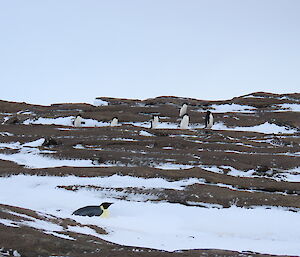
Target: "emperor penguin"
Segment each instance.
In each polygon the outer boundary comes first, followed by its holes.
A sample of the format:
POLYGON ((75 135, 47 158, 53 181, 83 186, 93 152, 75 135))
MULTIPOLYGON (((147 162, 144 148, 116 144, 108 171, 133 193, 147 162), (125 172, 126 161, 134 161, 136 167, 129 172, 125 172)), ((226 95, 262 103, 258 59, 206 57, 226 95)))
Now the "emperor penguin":
POLYGON ((205 117, 205 128, 210 129, 213 125, 213 117, 212 113, 208 110, 205 117))
POLYGON ((159 122, 159 116, 154 115, 151 121, 151 129, 155 129, 158 128, 159 122))
POLYGON ((111 127, 118 126, 119 126, 118 122, 118 118, 116 117, 114 117, 111 122, 110 125, 111 127))
POLYGON ((82 118, 80 114, 78 114, 75 119, 74 122, 74 126, 77 127, 81 127, 82 125, 82 118))
POLYGON ((183 114, 185 115, 183 116, 180 124, 180 129, 188 129, 189 121, 189 116, 187 114, 183 114))
POLYGON ((188 104, 184 103, 181 108, 180 111, 179 116, 181 117, 187 113, 187 105, 188 104))
POLYGON ((109 206, 113 203, 105 202, 98 206, 87 206, 80 208, 72 213, 72 215, 87 216, 91 217, 94 216, 99 216, 102 218, 108 218, 109 216, 109 209, 108 211, 109 206))

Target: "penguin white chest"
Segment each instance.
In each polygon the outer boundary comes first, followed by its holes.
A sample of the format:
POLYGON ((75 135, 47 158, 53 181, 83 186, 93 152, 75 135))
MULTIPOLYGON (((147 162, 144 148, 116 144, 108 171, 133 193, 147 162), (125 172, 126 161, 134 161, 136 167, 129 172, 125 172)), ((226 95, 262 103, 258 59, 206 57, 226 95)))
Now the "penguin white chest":
POLYGON ((82 123, 82 118, 79 116, 75 118, 74 122, 74 126, 77 127, 81 127, 82 123))
POLYGON ((118 126, 118 119, 116 118, 114 118, 111 122, 110 126, 115 127, 113 126, 118 126))
POLYGON ((99 216, 102 218, 109 218, 110 214, 108 209, 104 209, 101 205, 100 207, 102 211, 103 211, 101 215, 99 216))
POLYGON ((187 109, 187 104, 183 104, 183 106, 181 107, 179 115, 180 117, 184 115, 185 113, 186 115, 187 109))
POLYGON ((159 117, 158 116, 154 116, 152 123, 152 128, 154 129, 158 127, 159 121, 159 117))
POLYGON ((210 113, 209 118, 208 126, 210 129, 213 125, 213 121, 214 123, 213 118, 214 120, 212 113, 210 113))
POLYGON ((188 129, 189 121, 189 116, 188 115, 184 115, 184 116, 181 121, 180 125, 180 129, 188 129))

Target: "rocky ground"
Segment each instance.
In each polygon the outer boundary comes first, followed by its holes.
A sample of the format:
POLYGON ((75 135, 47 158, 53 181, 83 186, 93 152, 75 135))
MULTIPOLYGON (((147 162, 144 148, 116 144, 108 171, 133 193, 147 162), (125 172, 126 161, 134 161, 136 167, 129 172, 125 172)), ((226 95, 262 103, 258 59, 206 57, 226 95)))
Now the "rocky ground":
MULTIPOLYGON (((151 201, 164 201, 203 208, 208 204, 226 208, 233 205, 250 208, 254 206, 278 206, 290 211, 298 212, 300 207, 300 184, 288 179, 289 175, 300 176, 300 132, 300 112, 292 110, 285 106, 300 106, 300 94, 278 95, 267 93, 255 93, 247 96, 238 97, 225 101, 209 101, 172 97, 160 97, 143 101, 137 100, 102 98, 108 105, 95 106, 88 104, 54 104, 50 106, 42 106, 19 103, 0 101, 0 153, 6 156, 18 153, 20 148, 6 146, 17 142, 23 144, 43 138, 45 142, 38 148, 44 156, 59 159, 91 160, 92 165, 88 167, 52 167, 38 168, 1 158, 0 163, 0 176, 4 177, 14 174, 32 174, 58 176, 72 175, 85 177, 109 176, 116 174, 148 178, 164 178, 171 182, 188 178, 199 178, 203 182, 187 186, 184 190, 164 189, 144 189, 132 187, 110 189, 91 185, 83 186, 95 190, 111 190, 124 193, 118 198, 130 201, 129 196, 133 194, 151 195, 151 201), (153 115, 160 115, 160 121, 166 124, 179 124, 180 120, 178 116, 180 107, 183 103, 187 103, 191 123, 189 131, 172 128, 150 129, 149 121, 153 115), (85 120, 92 119, 104 123, 102 127, 87 127, 75 128, 71 125, 38 124, 40 118, 49 119, 74 116, 80 113, 85 120), (267 122, 294 132, 292 133, 262 133, 251 131, 239 131, 233 128, 258 126, 267 122), (206 110, 212 110, 216 123, 225 125, 229 130, 203 130, 206 110), (248 108, 241 110, 221 111, 216 108, 234 104, 248 108), (114 117, 118 117, 122 126, 114 127, 104 126, 114 117)), ((203 249, 168 252, 150 249, 117 245, 90 235, 68 232, 65 236, 71 236, 77 240, 67 240, 26 225, 18 226, 7 226, 0 223, 0 255, 43 256, 202 256, 272 256, 256 253, 227 251, 220 249, 203 249)), ((82 226, 73 220, 60 218, 50 215, 44 216, 36 211, 0 203, 0 218, 17 222, 21 220, 29 221, 34 219, 58 224, 63 227, 72 226, 82 226)), ((82 189, 82 185, 66 185, 59 188, 75 191, 82 189)), ((92 226, 99 234, 108 232, 98 227, 92 226)))

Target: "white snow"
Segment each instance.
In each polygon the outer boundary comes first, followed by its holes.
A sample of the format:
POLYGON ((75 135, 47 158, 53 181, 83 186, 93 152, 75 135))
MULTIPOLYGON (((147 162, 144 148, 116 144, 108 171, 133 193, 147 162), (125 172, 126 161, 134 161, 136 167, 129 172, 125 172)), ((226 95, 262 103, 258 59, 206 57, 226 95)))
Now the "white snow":
POLYGON ((86 160, 56 159, 49 157, 41 155, 39 150, 35 149, 31 149, 27 150, 25 149, 21 149, 20 152, 12 154, 0 154, 0 159, 3 160, 12 161, 20 165, 23 165, 28 168, 42 168, 61 167, 65 166, 76 167, 85 167, 100 166, 95 164, 90 160, 86 160))
POLYGON ((212 111, 218 113, 235 112, 248 113, 252 113, 256 111, 256 108, 255 108, 251 106, 244 105, 232 104, 223 104, 219 105, 211 105, 211 108, 215 109, 212 111))
MULTIPOLYGON (((69 126, 73 126, 73 122, 76 117, 72 116, 67 116, 69 117, 48 118, 40 118, 32 120, 33 119, 28 119, 23 122, 23 124, 27 125, 31 124, 50 125, 56 125, 69 126)), ((86 119, 82 118, 82 127, 99 127, 108 126, 111 124, 107 122, 103 122, 92 119, 86 119)))
MULTIPOLYGON (((124 201, 113 199, 108 195, 104 199, 99 192, 94 190, 79 190, 75 192, 57 188, 58 185, 101 185, 105 187, 134 186, 149 188, 158 187, 181 188, 191 183, 197 183, 197 180, 171 182, 161 179, 144 179, 125 176, 120 176, 85 178, 71 176, 65 177, 34 176, 16 175, 0 178, 0 203, 28 208, 64 218, 72 218, 84 226, 69 226, 66 230, 55 224, 39 221, 35 224, 26 222, 28 224, 51 234, 70 231, 86 234, 90 234, 112 242, 125 245, 147 247, 169 251, 200 248, 207 249, 222 249, 242 251, 250 251, 273 254, 300 255, 299 243, 300 239, 300 213, 291 212, 276 208, 267 209, 263 208, 246 209, 233 206, 225 209, 192 207, 178 204, 124 201), (102 219, 98 217, 91 217, 72 216, 71 213, 78 208, 86 205, 99 204, 106 201, 115 203, 110 207, 111 217, 107 219, 102 219), (88 227, 90 224, 104 228, 109 234, 103 235, 88 227)), ((58 236, 65 237, 60 234, 58 236)))
POLYGON ((300 166, 292 169, 286 170, 285 170, 280 173, 281 176, 280 179, 281 180, 292 182, 300 182, 300 166))
POLYGON ((109 140, 118 141, 122 141, 135 142, 140 140, 129 138, 113 138, 109 140))
POLYGON ((17 175, 12 176, 4 178, 0 178, 0 193, 1 191, 1 187, 5 188, 5 181, 7 183, 14 182, 15 189, 10 188, 10 190, 16 190, 20 183, 28 187, 34 186, 35 188, 40 187, 47 185, 54 188, 60 185, 68 186, 75 185, 93 185, 99 187, 119 188, 134 187, 142 188, 147 189, 159 188, 179 190, 183 190, 185 186, 191 185, 197 183, 202 183, 203 180, 194 178, 176 181, 168 181, 162 178, 141 178, 129 176, 121 176, 116 174, 108 177, 84 177, 68 176, 64 177, 44 176, 39 176, 17 175))
POLYGON ((20 149, 21 145, 20 142, 13 142, 8 143, 0 143, 0 149, 20 149))
POLYGON ((139 132, 139 135, 144 136, 154 136, 154 135, 146 131, 142 130, 139 132))
POLYGON ((25 225, 36 229, 50 231, 63 231, 63 228, 60 226, 51 222, 46 221, 38 219, 32 218, 32 220, 28 221, 24 221, 18 222, 18 224, 25 225))
MULTIPOLYGON (((174 123, 166 122, 160 122, 157 127, 156 129, 178 129, 179 127, 179 122, 178 124, 174 123)), ((130 122, 125 124, 130 124, 135 126, 147 128, 150 128, 150 123, 148 122, 130 122)))
POLYGON ((287 104, 284 104, 276 105, 283 110, 275 110, 278 111, 287 111, 300 112, 300 104, 293 104, 285 103, 287 104))
POLYGON ((107 220, 98 220, 95 222, 102 224, 111 231, 108 236, 101 236, 106 240, 127 245, 148 247, 170 251, 181 249, 189 249, 202 248, 207 249, 212 248, 245 251, 254 251, 277 254, 299 254, 300 250, 298 243, 300 238, 300 233, 296 226, 300 225, 299 218, 300 214, 275 209, 267 210, 258 208, 249 210, 235 207, 224 209, 189 207, 177 204, 161 203, 157 204, 147 203, 133 203, 123 202, 111 207, 112 218, 107 220))
MULTIPOLYGON (((214 165, 210 166, 206 165, 199 165, 201 168, 212 172, 219 173, 224 173, 224 170, 226 170, 226 174, 228 175, 242 177, 259 177, 254 175, 252 174, 256 171, 252 169, 246 171, 238 170, 230 166, 227 166, 223 165, 218 167, 214 165)), ((300 167, 297 167, 292 169, 286 170, 280 170, 280 173, 273 177, 271 178, 279 181, 296 182, 300 182, 300 167)))
POLYGON ((106 101, 99 99, 96 98, 94 101, 94 104, 92 105, 97 106, 107 106, 109 103, 106 101))
POLYGON ((241 98, 256 98, 261 99, 259 98, 263 99, 261 98, 267 98, 267 96, 256 96, 251 94, 249 95, 244 96, 241 98))
POLYGON ((11 154, 4 154, 0 153, 0 159, 14 162, 20 165, 23 165, 28 168, 46 168, 67 166, 76 167, 82 167, 103 166, 113 166, 109 164, 94 164, 92 160, 68 159, 58 159, 52 158, 48 156, 42 155, 48 153, 54 153, 54 151, 45 150, 41 150, 35 147, 41 146, 45 139, 39 139, 22 145, 21 146, 20 142, 8 143, 0 143, 0 149, 10 149, 19 150, 19 152, 11 154))
MULTIPOLYGON (((228 127, 224 124, 222 122, 218 122, 213 125, 212 129, 215 130, 228 130, 245 131, 256 132, 270 134, 277 134, 281 133, 292 134, 297 132, 297 130, 295 129, 285 127, 274 124, 267 122, 264 123, 259 125, 247 127, 228 127)), ((179 123, 160 122, 157 128, 158 129, 178 129, 179 127, 179 123)), ((144 122, 137 122, 133 123, 127 123, 132 125, 142 127, 149 128, 149 124, 144 122)), ((191 129, 195 129, 204 128, 204 124, 192 123, 191 122, 190 127, 191 129)))
POLYGON ((1 223, 7 226, 18 227, 22 226, 26 226, 34 228, 39 230, 43 230, 46 234, 50 234, 67 239, 71 239, 72 238, 68 238, 68 236, 61 234, 55 232, 59 232, 63 231, 63 227, 52 222, 39 219, 20 213, 15 212, 11 211, 7 211, 4 209, 3 211, 26 219, 27 220, 13 221, 4 219, 0 219, 0 223, 1 223))
POLYGON ((281 133, 292 134, 297 132, 297 130, 295 129, 288 128, 274 124, 273 124, 266 122, 262 124, 256 126, 246 127, 230 127, 230 128, 223 124, 224 123, 218 122, 220 123, 215 123, 212 128, 215 130, 228 130, 245 131, 256 132, 268 134, 277 134, 281 133))
POLYGON ((13 134, 8 132, 0 132, 0 135, 3 136, 13 136, 13 134))
POLYGON ((43 138, 27 143, 23 144, 24 147, 35 147, 42 146, 43 142, 44 144, 45 139, 43 138))
POLYGON ((82 144, 78 144, 72 147, 75 149, 88 149, 82 145, 82 144))
POLYGON ((174 170, 189 169, 195 167, 191 165, 178 164, 174 163, 170 163, 166 162, 168 163, 163 163, 155 165, 153 166, 156 168, 166 170, 174 170))
POLYGON ((78 226, 68 226, 68 231, 82 234, 90 235, 98 237, 102 238, 100 237, 102 236, 95 231, 95 230, 90 228, 86 226, 82 227, 78 226))
POLYGON ((0 224, 2 224, 6 226, 14 227, 18 227, 20 226, 16 225, 16 222, 6 219, 4 219, 0 218, 0 224))
POLYGON ((75 239, 74 238, 67 235, 51 231, 44 231, 45 234, 48 234, 58 237, 69 240, 77 240, 75 239))
MULTIPOLYGON (((267 122, 256 126, 246 127, 228 127, 221 122, 213 124, 212 129, 217 130, 229 130, 246 131, 250 131, 263 133, 267 133, 271 134, 272 133, 276 134, 281 133, 288 133, 290 134, 298 132, 296 129, 288 128, 267 122)), ((48 124, 67 126, 73 126, 73 121, 75 117, 69 116, 71 117, 47 118, 40 118, 36 120, 27 119, 22 123, 27 125, 30 124, 39 124, 50 125, 48 124)), ((82 127, 101 127, 111 125, 107 122, 103 122, 91 119, 82 119, 83 122, 82 127)), ((159 122, 157 129, 179 129, 179 123, 159 122)), ((135 126, 147 128, 150 126, 148 122, 130 122, 125 124, 130 124, 135 126)), ((190 126, 192 129, 203 128, 203 124, 192 124, 192 122, 190 126)), ((149 133, 141 131, 141 135, 149 133)))
POLYGON ((224 173, 224 171, 225 169, 227 173, 226 174, 228 175, 242 177, 254 177, 253 174, 255 172, 253 169, 246 171, 244 171, 238 170, 230 166, 225 166, 225 165, 218 167, 214 165, 210 166, 204 165, 199 165, 201 168, 212 172, 219 173, 224 173))

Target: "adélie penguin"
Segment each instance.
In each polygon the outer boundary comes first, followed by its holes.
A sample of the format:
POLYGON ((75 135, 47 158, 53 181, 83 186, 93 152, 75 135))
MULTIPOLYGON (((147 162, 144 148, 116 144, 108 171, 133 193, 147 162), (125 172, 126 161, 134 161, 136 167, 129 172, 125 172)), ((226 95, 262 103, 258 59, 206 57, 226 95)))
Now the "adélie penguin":
POLYGON ((78 115, 77 115, 74 121, 74 126, 77 127, 81 127, 82 125, 82 118, 80 114, 78 115))
POLYGON ((116 117, 114 117, 111 122, 110 126, 112 127, 117 126, 119 126, 118 122, 118 118, 116 117))
POLYGON ((182 118, 181 122, 180 123, 180 129, 188 129, 189 121, 189 117, 186 113, 182 118))
POLYGON ((213 125, 213 116, 211 112, 209 111, 207 111, 205 118, 205 128, 210 129, 213 125))
POLYGON ((87 216, 91 217, 94 216, 99 216, 103 218, 108 218, 109 216, 109 209, 108 211, 109 206, 113 203, 105 202, 98 206, 87 206, 80 208, 72 213, 72 215, 87 216))
POLYGON ((184 103, 181 108, 180 111, 179 116, 181 117, 187 113, 187 105, 188 104, 184 103))
POLYGON ((159 123, 159 116, 153 116, 153 119, 149 122, 151 122, 151 129, 156 129, 158 127, 159 123))

